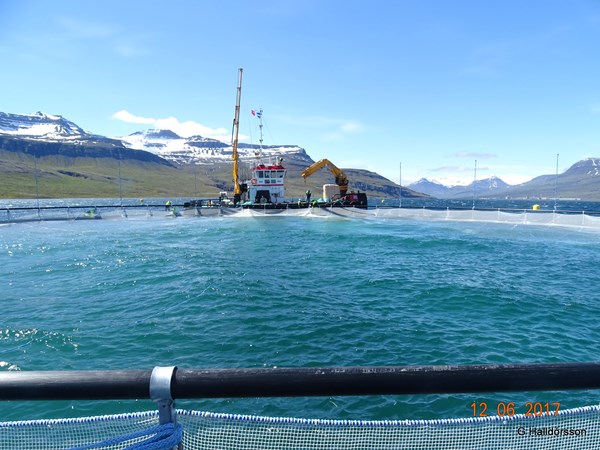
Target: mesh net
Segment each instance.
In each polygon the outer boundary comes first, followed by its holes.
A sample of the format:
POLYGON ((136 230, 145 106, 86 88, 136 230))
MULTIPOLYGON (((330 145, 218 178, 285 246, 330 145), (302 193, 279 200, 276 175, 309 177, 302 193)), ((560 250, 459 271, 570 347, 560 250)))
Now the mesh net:
MULTIPOLYGON (((182 210, 184 216, 196 215, 209 216, 232 215, 240 217, 249 217, 271 215, 296 216, 337 216, 367 219, 379 218, 390 219, 417 219, 455 221, 487 222, 572 227, 594 230, 600 229, 600 216, 578 212, 556 212, 545 210, 538 211, 530 210, 503 210, 459 209, 400 208, 392 207, 380 207, 369 209, 338 207, 340 208, 325 207, 321 208, 289 209, 265 209, 209 208, 202 211, 195 209, 191 211, 182 210)), ((51 210, 31 211, 13 211, 9 209, 0 210, 0 223, 24 222, 44 220, 60 220, 89 219, 86 210, 81 208, 56 208, 51 210)), ((130 207, 117 209, 98 208, 95 218, 112 219, 143 217, 165 217, 164 211, 130 207)))
MULTIPOLYGON (((0 422, 0 449, 27 449, 32 450, 65 449, 76 448, 145 430, 158 425, 158 412, 154 412, 70 419, 43 420, 8 422, 0 422)), ((144 440, 140 435, 119 444, 93 448, 124 449, 144 440)))
MULTIPOLYGON (((580 408, 560 411, 557 415, 529 417, 522 414, 509 417, 490 417, 459 419, 384 421, 328 420, 260 417, 177 410, 177 421, 183 428, 183 449, 364 449, 368 448, 389 449, 462 449, 466 450, 497 449, 515 450, 524 449, 553 450, 600 449, 600 405, 580 408)), ((40 449, 97 448, 114 449, 173 448, 147 445, 141 435, 144 430, 157 426, 158 412, 132 414, 70 419, 26 421, 0 423, 0 449, 40 449), (113 437, 137 434, 137 437, 119 441, 113 437)))
POLYGON ((378 217, 387 218, 421 218, 435 220, 462 221, 489 222, 516 224, 545 225, 596 229, 600 227, 600 217, 582 213, 559 213, 544 211, 515 210, 511 212, 499 210, 481 210, 425 209, 381 208, 376 210, 374 214, 378 217))
MULTIPOLYGON (((600 217, 583 213, 572 213, 545 211, 521 210, 499 210, 454 209, 400 208, 378 208, 366 210, 357 208, 311 208, 303 211, 279 211, 280 214, 290 215, 323 216, 331 215, 367 219, 412 219, 419 220, 471 222, 496 223, 566 227, 594 230, 600 229, 600 217)), ((257 216, 266 214, 260 210, 245 211, 245 214, 257 216)))

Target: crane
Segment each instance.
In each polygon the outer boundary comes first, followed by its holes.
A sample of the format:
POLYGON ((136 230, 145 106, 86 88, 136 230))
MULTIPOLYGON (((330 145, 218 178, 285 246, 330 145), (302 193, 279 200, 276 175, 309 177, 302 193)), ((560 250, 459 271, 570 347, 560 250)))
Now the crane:
POLYGON ((233 153, 232 152, 233 165, 234 198, 234 204, 240 202, 242 193, 244 192, 243 186, 239 184, 238 164, 239 166, 238 147, 239 125, 240 107, 242 83, 243 68, 239 68, 239 77, 237 89, 237 94, 232 134, 232 143, 233 153))
POLYGON ((322 168, 326 168, 333 174, 335 178, 335 183, 340 187, 340 193, 341 197, 345 197, 348 187, 348 179, 345 173, 331 162, 327 159, 323 159, 319 161, 314 163, 303 171, 301 175, 305 180, 310 176, 322 168))

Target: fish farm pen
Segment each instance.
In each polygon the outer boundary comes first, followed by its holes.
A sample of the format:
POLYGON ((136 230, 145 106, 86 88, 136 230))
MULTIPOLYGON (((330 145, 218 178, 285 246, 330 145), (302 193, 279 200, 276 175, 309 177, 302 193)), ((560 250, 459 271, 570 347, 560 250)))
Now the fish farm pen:
POLYGON ((288 215, 293 216, 316 215, 330 215, 371 219, 417 219, 451 221, 466 221, 559 226, 593 229, 600 229, 600 210, 561 210, 514 208, 476 208, 440 206, 429 206, 381 205, 376 203, 366 208, 347 206, 333 207, 329 204, 318 204, 300 209, 294 204, 285 203, 256 206, 249 210, 242 206, 222 205, 217 198, 173 203, 168 208, 163 204, 150 203, 119 205, 110 204, 63 206, 22 206, 14 207, 0 206, 0 224, 45 221, 142 218, 179 217, 208 217, 243 214, 250 215, 288 215))

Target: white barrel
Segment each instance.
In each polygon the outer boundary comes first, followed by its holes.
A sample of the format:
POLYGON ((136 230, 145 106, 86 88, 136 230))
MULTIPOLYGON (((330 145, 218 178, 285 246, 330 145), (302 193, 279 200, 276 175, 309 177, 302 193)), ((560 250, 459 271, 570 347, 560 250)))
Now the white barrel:
POLYGON ((330 200, 335 199, 339 198, 340 194, 340 189, 338 185, 336 184, 326 184, 324 185, 323 186, 323 193, 322 197, 324 201, 332 201, 330 200))

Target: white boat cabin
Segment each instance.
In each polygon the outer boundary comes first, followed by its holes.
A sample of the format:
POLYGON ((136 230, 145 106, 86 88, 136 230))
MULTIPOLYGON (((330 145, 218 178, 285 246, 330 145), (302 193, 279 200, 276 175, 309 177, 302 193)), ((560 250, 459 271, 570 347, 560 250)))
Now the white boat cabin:
POLYGON ((259 204, 263 203, 276 203, 283 202, 285 198, 285 181, 286 169, 281 165, 282 159, 279 157, 277 165, 266 165, 262 163, 258 164, 251 170, 252 176, 247 184, 248 190, 248 201, 259 204))

